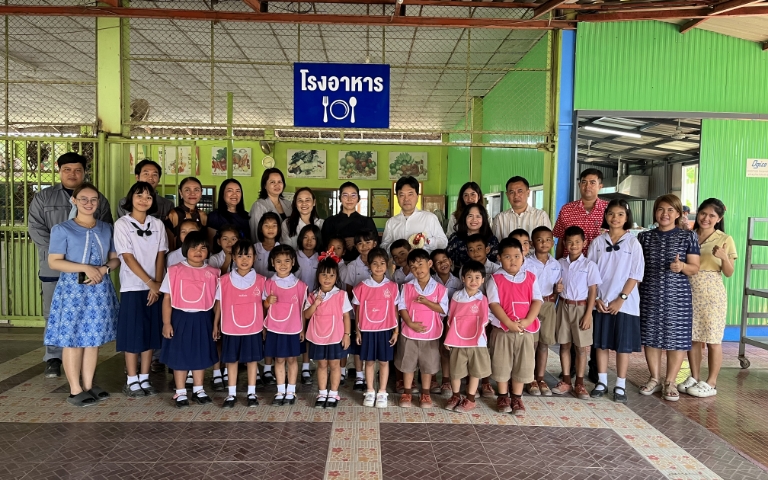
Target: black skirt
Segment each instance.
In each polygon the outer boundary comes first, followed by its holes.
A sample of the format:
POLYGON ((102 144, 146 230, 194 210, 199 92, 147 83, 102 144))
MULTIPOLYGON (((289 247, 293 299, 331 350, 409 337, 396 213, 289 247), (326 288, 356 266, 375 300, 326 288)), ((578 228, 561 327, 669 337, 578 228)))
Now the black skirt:
POLYGON ((593 316, 593 347, 605 350, 612 350, 618 353, 632 353, 641 351, 641 340, 640 317, 619 312, 616 316, 605 313, 600 313, 595 310, 593 316))

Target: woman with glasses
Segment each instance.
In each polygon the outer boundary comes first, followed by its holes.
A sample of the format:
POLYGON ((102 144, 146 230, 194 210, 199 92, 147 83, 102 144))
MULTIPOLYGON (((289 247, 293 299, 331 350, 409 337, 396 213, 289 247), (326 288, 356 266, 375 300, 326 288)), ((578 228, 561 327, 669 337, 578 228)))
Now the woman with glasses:
POLYGON ((343 258, 346 263, 353 261, 359 255, 355 246, 354 238, 358 233, 371 231, 376 232, 377 230, 375 223, 370 217, 364 216, 357 212, 357 207, 360 199, 359 188, 354 182, 345 182, 339 188, 339 194, 341 201, 341 211, 325 220, 321 232, 321 236, 324 241, 333 238, 342 238, 345 242, 345 252, 343 258))
MULTIPOLYGON (((313 224, 321 229, 325 220, 318 218, 315 195, 309 187, 302 187, 295 192, 291 206, 292 211, 289 217, 282 222, 282 235, 279 243, 289 245, 299 252, 304 247, 301 245, 297 245, 297 238, 304 226, 313 224)), ((319 245, 321 239, 316 239, 319 245)))
POLYGON ((109 397, 109 393, 93 384, 98 355, 98 347, 115 339, 118 310, 118 303, 114 287, 109 277, 110 271, 120 266, 113 242, 111 225, 96 219, 94 215, 99 208, 99 192, 91 183, 84 183, 73 191, 72 200, 78 210, 74 218, 54 226, 51 231, 48 265, 51 269, 61 272, 53 297, 48 324, 44 339, 44 344, 63 348, 63 365, 70 387, 70 394, 66 402, 79 407, 91 406, 109 397))

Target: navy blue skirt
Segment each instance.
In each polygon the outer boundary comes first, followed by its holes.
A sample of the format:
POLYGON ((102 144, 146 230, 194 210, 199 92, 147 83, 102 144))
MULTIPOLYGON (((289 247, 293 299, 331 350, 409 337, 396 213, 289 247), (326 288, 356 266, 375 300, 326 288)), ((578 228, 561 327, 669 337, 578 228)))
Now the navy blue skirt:
POLYGON ((121 292, 120 305, 117 326, 117 337, 116 350, 120 352, 134 353, 138 354, 148 350, 160 349, 162 345, 162 312, 163 296, 161 295, 158 301, 147 307, 147 298, 149 290, 121 292))
POLYGON ((389 341, 391 338, 394 329, 379 331, 365 331, 361 332, 360 357, 362 361, 392 361, 394 358, 394 347, 390 346, 389 341))
POLYGON ((301 355, 301 349, 300 334, 279 334, 271 331, 267 331, 264 350, 265 357, 284 358, 296 357, 301 355))
POLYGON ((595 310, 593 316, 593 344, 594 348, 606 350, 612 350, 618 353, 632 353, 641 351, 641 340, 640 317, 623 313, 612 315, 605 313, 600 313, 595 310))
POLYGON ((260 332, 252 335, 245 335, 239 336, 222 334, 222 341, 221 361, 224 363, 247 363, 260 361, 264 358, 262 334, 260 332))
POLYGON ((351 321, 351 332, 353 332, 351 339, 350 345, 347 350, 345 350, 346 354, 351 355, 360 355, 360 347, 355 340, 355 334, 353 333, 357 331, 357 324, 356 319, 352 318, 351 321))
POLYGON ((338 360, 347 357, 347 352, 342 348, 341 343, 326 345, 318 345, 308 341, 308 346, 309 356, 311 360, 338 360))
POLYGON ((189 312, 173 309, 172 311, 171 324, 173 328, 173 335, 171 339, 163 338, 161 362, 174 370, 203 370, 209 368, 218 361, 218 354, 215 343, 212 337, 213 325, 213 311, 189 312))

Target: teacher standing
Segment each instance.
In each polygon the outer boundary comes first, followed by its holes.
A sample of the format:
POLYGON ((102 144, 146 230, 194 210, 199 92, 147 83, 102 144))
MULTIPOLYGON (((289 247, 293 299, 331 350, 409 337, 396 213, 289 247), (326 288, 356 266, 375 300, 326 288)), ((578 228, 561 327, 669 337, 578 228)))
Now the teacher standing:
POLYGON ((376 232, 377 228, 372 218, 364 216, 357 212, 357 208, 360 198, 358 186, 352 182, 345 182, 339 188, 339 196, 341 200, 341 210, 336 214, 326 219, 322 226, 321 236, 325 245, 332 238, 342 238, 345 243, 345 253, 343 258, 347 264, 359 256, 354 240, 355 235, 364 231, 376 232))
POLYGON ((259 199, 253 203, 250 213, 250 221, 251 239, 259 239, 258 224, 261 218, 265 213, 270 212, 276 213, 280 217, 281 222, 288 218, 292 211, 291 202, 283 197, 283 193, 285 186, 285 179, 281 170, 277 168, 269 168, 264 171, 261 180, 261 189, 259 195, 259 199))

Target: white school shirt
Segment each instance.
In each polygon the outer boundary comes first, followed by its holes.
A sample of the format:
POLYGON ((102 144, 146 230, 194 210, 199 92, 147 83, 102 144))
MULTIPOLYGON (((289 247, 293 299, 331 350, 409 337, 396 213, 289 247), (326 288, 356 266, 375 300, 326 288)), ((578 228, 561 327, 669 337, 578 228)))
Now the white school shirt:
POLYGON ((338 266, 339 272, 339 278, 342 282, 342 286, 343 284, 343 279, 347 273, 348 266, 343 259, 339 262, 338 266))
MULTIPOLYGON (((376 288, 384 286, 389 283, 392 283, 389 279, 385 277, 381 283, 378 283, 371 277, 367 278, 362 283, 372 288, 376 288)), ((359 300, 353 292, 352 297, 351 303, 354 305, 360 305, 359 300)), ((394 304, 397 306, 401 295, 398 288, 398 292, 394 300, 394 304)))
MULTIPOLYGON (((451 302, 463 303, 467 303, 471 301, 481 301, 484 297, 483 293, 479 290, 473 296, 469 296, 465 288, 461 288, 455 292, 451 298, 451 302)), ((478 341, 477 347, 487 347, 487 339, 485 335, 481 335, 478 341)), ((488 322, 483 324, 483 329, 488 322)), ((489 317, 490 319, 490 312, 488 312, 489 317)))
MULTIPOLYGON (((498 287, 494 278, 492 276, 485 282, 486 294, 489 304, 494 303, 501 304, 498 293, 498 287)), ((526 276, 526 272, 522 267, 515 275, 510 274, 502 269, 499 273, 503 275, 505 279, 515 283, 520 283, 524 281, 526 276)), ((535 279, 532 288, 532 301, 536 300, 543 301, 537 278, 535 279)), ((493 314, 489 308, 489 320, 492 325, 501 328, 501 323, 493 314)))
POLYGON ((364 264, 360 257, 359 257, 348 264, 341 281, 347 286, 354 287, 367 278, 370 278, 371 275, 369 267, 364 264))
POLYGON ((393 281, 398 284, 399 287, 402 287, 402 285, 415 279, 411 271, 406 275, 403 271, 402 266, 395 269, 393 276, 393 281))
MULTIPOLYGON (((230 274, 230 279, 234 287, 243 290, 248 289, 255 284, 257 277, 257 273, 252 268, 244 277, 239 274, 237 270, 233 270, 230 274)), ((221 301, 221 281, 217 282, 217 287, 215 296, 215 300, 221 301)))
POLYGON ((405 217, 402 212, 395 216, 388 219, 385 225, 381 245, 380 245, 385 251, 389 252, 389 246, 398 239, 409 239, 413 234, 425 232, 430 243, 424 246, 425 251, 431 252, 436 249, 443 249, 447 247, 448 241, 445 233, 438 219, 433 213, 415 209, 411 216, 405 217))
POLYGON ((182 249, 179 248, 169 253, 168 254, 166 260, 166 268, 167 268, 182 262, 186 260, 182 253, 182 249))
MULTIPOLYGON (((629 231, 621 237, 618 250, 607 251, 608 244, 606 240, 610 243, 610 235, 605 232, 592 241, 588 250, 588 259, 596 264, 602 281, 598 288, 598 297, 606 304, 618 298, 626 282, 629 278, 642 282, 644 275, 644 259, 642 247, 637 239, 629 231)), ((624 302, 619 312, 636 316, 640 316, 638 287, 636 284, 624 302)))
MULTIPOLYGON (((171 291, 170 290, 170 276, 166 274, 161 285, 160 292, 170 295, 171 291)), ((174 309, 187 312, 199 312, 202 310, 190 309, 184 309, 173 307, 174 309)), ((181 263, 191 268, 204 268, 206 265, 204 261, 203 267, 193 267, 187 263, 185 258, 181 263)), ((218 279, 217 282, 218 285, 218 279)))
POLYGON ((153 279, 155 278, 157 256, 160 252, 164 253, 168 251, 168 242, 165 227, 161 221, 148 215, 143 225, 128 214, 118 219, 114 225, 114 244, 115 250, 121 262, 120 274, 120 292, 141 291, 149 290, 147 286, 128 266, 124 261, 123 254, 132 254, 144 271, 153 279), (145 234, 141 236, 137 233, 140 228, 143 232, 149 229, 151 235, 145 234))
POLYGON ((457 277, 452 274, 449 274, 449 278, 447 282, 443 283, 438 274, 433 274, 432 278, 439 283, 443 284, 447 290, 449 299, 452 298, 454 293, 459 290, 463 288, 463 284, 461 280, 457 277))
POLYGON ((546 263, 542 263, 536 256, 530 257, 528 264, 528 270, 535 274, 542 294, 544 296, 549 296, 553 293, 555 284, 561 279, 562 273, 562 265, 549 253, 546 263))
POLYGON ((216 254, 210 256, 208 260, 208 265, 209 265, 220 270, 225 261, 226 257, 226 253, 222 250, 216 254))
MULTIPOLYGON (((345 292, 343 292, 344 300, 343 302, 342 313, 352 312, 353 308, 345 292)), ((340 289, 334 286, 330 292, 324 292, 324 301, 330 298, 335 294, 342 293, 340 289)), ((307 296, 304 301, 303 310, 307 310, 312 304, 307 296)), ((318 292, 312 292, 316 294, 318 292)))
MULTIPOLYGON (((285 244, 289 245, 297 251, 301 249, 297 245, 298 235, 304 226, 308 225, 299 217, 297 224, 296 233, 293 237, 288 235, 288 217, 282 223, 281 229, 282 233, 280 240, 279 240, 281 244, 285 244)), ((323 219, 318 218, 313 222, 318 228, 322 229, 324 221, 323 219)), ((317 241, 319 244, 320 240, 318 237, 317 241)))
MULTIPOLYGON (((274 276, 270 278, 281 288, 285 288, 286 289, 295 286, 299 279, 292 273, 285 277, 278 277, 275 272, 271 272, 274 276)), ((299 301, 298 306, 303 305, 307 297, 307 292, 306 290, 301 294, 303 295, 299 301)), ((265 287, 265 290, 262 294, 262 300, 266 300, 270 294, 265 287)))
POLYGON ((563 298, 574 301, 582 301, 587 299, 589 287, 596 285, 600 285, 602 281, 597 265, 582 254, 575 261, 571 262, 568 255, 558 260, 562 267, 562 275, 563 291, 561 295, 563 298))
MULTIPOLYGON (((431 276, 426 286, 422 291, 418 281, 415 279, 407 283, 414 284, 416 291, 419 295, 428 296, 433 293, 438 284, 431 276)), ((447 289, 439 302, 438 302, 444 313, 439 315, 444 317, 448 314, 449 306, 449 299, 447 289)), ((398 310, 407 310, 406 302, 402 291, 397 302, 398 310)))
POLYGON ((300 269, 296 272, 296 276, 303 281, 307 285, 309 290, 312 291, 317 288, 316 281, 316 273, 318 265, 319 254, 315 253, 310 257, 306 256, 303 251, 297 251, 297 261, 300 269))
MULTIPOLYGON (((254 268, 257 273, 267 278, 271 278, 276 272, 268 270, 269 262, 269 253, 271 252, 264 249, 262 242, 257 242, 254 246, 256 257, 254 261, 254 268)), ((280 244, 276 242, 275 247, 280 244)))
POLYGON ((499 239, 505 238, 513 231, 517 229, 525 229, 530 236, 535 228, 539 226, 545 226, 551 229, 552 225, 548 214, 544 210, 538 209, 529 205, 519 216, 512 208, 502 211, 493 218, 492 227, 493 234, 499 239))

